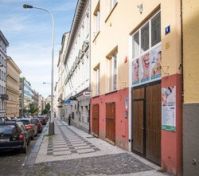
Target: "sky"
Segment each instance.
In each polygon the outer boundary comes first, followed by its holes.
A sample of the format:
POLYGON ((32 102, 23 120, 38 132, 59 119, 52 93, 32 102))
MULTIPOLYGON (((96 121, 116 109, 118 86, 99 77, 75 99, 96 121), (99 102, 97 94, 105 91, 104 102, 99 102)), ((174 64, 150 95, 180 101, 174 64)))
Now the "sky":
POLYGON ((33 6, 47 9, 53 13, 55 20, 55 62, 54 64, 55 74, 54 78, 57 82, 57 68, 58 54, 61 47, 61 43, 62 35, 66 32, 70 31, 71 25, 73 18, 77 0, 0 0, 0 29, 3 33, 9 42, 9 46, 7 50, 7 55, 11 57, 19 67, 22 72, 21 76, 24 76, 31 84, 32 88, 45 97, 50 96, 51 88, 51 50, 52 46, 51 39, 51 23, 50 18, 48 14, 42 11, 34 9, 23 9, 22 7, 24 3, 33 5, 33 6), (47 84, 43 84, 44 81, 47 84))

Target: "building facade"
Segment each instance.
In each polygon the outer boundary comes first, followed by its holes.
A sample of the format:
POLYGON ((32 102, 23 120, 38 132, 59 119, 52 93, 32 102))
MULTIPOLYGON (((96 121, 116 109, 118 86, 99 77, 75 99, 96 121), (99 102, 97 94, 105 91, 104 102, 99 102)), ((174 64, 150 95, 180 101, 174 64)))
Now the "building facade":
POLYGON ((183 26, 182 24, 183 30, 183 86, 184 93, 183 116, 183 172, 184 176, 189 175, 199 175, 199 127, 198 129, 199 120, 198 116, 199 112, 199 78, 198 80, 199 68, 198 70, 199 62, 198 58, 199 56, 199 40, 198 36, 199 26, 199 4, 197 0, 182 0, 182 8, 183 14, 182 18, 183 26))
POLYGON ((151 1, 143 0, 142 2, 128 0, 124 1, 120 0, 93 0, 91 6, 91 76, 92 88, 91 111, 91 130, 93 134, 101 138, 140 155, 149 160, 161 166, 163 170, 178 175, 182 175, 182 50, 181 41, 182 37, 181 24, 181 1, 177 0, 169 1, 161 0, 151 1))
POLYGON ((9 44, 7 40, 1 31, 0 32, 0 118, 6 116, 6 101, 8 98, 7 94, 6 93, 6 76, 7 72, 6 65, 7 52, 7 48, 9 44))
POLYGON ((23 77, 24 78, 20 78, 20 116, 24 116, 24 115, 28 114, 29 108, 30 108, 30 104, 34 102, 33 97, 33 92, 31 86, 31 84, 23 77))
POLYGON ((59 53, 59 57, 57 66, 58 70, 58 74, 57 91, 57 96, 58 96, 56 100, 54 101, 58 101, 57 107, 58 109, 57 113, 57 117, 58 117, 64 120, 66 115, 66 108, 64 104, 65 94, 64 90, 65 85, 64 82, 66 78, 66 69, 64 63, 66 52, 67 43, 69 35, 69 33, 64 33, 61 44, 61 49, 59 53))
POLYGON ((38 102, 38 114, 42 114, 42 113, 45 108, 45 104, 44 97, 41 95, 39 95, 38 102))
POLYGON ((86 131, 89 131, 89 120, 90 94, 89 96, 90 90, 90 74, 89 76, 90 54, 89 44, 90 36, 90 10, 89 0, 83 1, 84 0, 79 0, 77 4, 68 40, 67 45, 64 63, 66 71, 67 76, 65 80, 65 91, 64 89, 65 94, 66 114, 66 119, 70 118, 71 124, 86 131))
POLYGON ((18 117, 19 115, 19 101, 20 91, 19 93, 20 85, 20 75, 21 71, 17 65, 16 64, 11 57, 7 57, 6 61, 7 69, 7 79, 6 94, 8 95, 8 99, 6 102, 6 116, 9 117, 18 117))

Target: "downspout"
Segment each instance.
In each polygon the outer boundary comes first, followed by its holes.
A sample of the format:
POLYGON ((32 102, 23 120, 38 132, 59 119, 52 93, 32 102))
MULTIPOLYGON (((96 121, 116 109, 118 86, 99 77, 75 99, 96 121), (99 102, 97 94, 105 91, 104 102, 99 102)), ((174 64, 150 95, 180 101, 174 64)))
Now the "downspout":
POLYGON ((182 117, 181 132, 182 137, 181 138, 181 144, 182 148, 181 153, 181 169, 180 174, 183 175, 183 113, 184 97, 184 59, 183 61, 184 56, 184 52, 183 47, 184 47, 183 36, 183 0, 180 0, 180 13, 181 13, 180 15, 181 19, 180 17, 181 23, 180 21, 181 25, 181 63, 180 67, 181 71, 181 100, 182 98, 181 103, 182 117))
POLYGON ((91 91, 92 93, 91 88, 91 0, 89 0, 89 19, 90 17, 89 21, 90 19, 89 32, 89 89, 90 95, 89 99, 90 97, 89 106, 89 113, 88 111, 89 115, 89 135, 91 132, 91 99, 92 95, 91 91))

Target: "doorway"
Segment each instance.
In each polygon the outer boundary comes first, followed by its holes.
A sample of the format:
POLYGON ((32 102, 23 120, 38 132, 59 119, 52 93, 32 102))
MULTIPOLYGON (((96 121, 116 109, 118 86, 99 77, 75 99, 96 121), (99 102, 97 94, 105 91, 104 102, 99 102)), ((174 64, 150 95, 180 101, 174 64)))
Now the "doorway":
POLYGON ((106 138, 111 142, 115 143, 115 102, 110 102, 112 103, 106 103, 106 138))
POLYGON ((161 86, 160 82, 150 84, 140 87, 132 89, 132 124, 133 129, 132 132, 133 141, 132 144, 132 150, 137 153, 150 160, 157 164, 160 164, 161 156, 161 86))
POLYGON ((94 135, 98 137, 99 135, 99 104, 94 104, 92 107, 92 131, 94 134, 94 135))

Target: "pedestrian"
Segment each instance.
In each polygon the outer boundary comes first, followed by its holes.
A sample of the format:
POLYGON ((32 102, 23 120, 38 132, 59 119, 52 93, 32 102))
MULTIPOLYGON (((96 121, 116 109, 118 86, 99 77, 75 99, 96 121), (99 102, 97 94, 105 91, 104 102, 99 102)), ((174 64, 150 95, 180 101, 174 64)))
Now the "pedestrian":
POLYGON ((70 127, 71 121, 71 113, 68 118, 68 124, 70 127))

